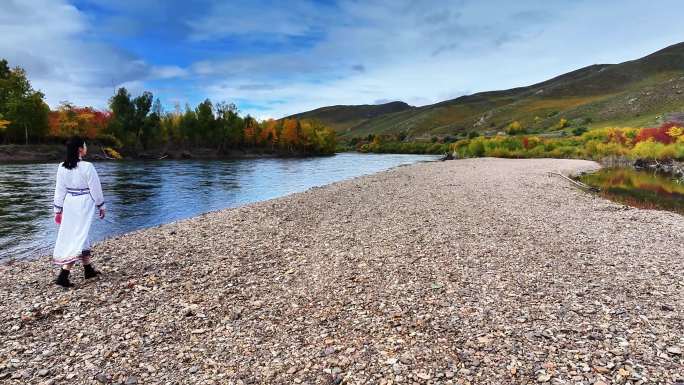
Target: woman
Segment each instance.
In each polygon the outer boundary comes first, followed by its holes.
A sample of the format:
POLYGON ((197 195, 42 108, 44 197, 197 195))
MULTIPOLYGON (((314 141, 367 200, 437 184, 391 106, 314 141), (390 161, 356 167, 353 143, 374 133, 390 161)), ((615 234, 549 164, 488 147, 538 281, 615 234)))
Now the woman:
POLYGON ((87 147, 85 141, 79 137, 72 137, 67 144, 66 160, 58 167, 54 200, 55 222, 60 225, 53 256, 54 263, 62 267, 55 284, 65 287, 74 286, 69 280, 70 271, 74 264, 79 261, 83 264, 86 279, 95 277, 101 273, 95 270, 90 262, 90 251, 89 232, 93 219, 95 208, 99 209, 99 216, 102 220, 105 216, 104 200, 101 186, 97 172, 91 163, 81 160, 87 153, 87 147))

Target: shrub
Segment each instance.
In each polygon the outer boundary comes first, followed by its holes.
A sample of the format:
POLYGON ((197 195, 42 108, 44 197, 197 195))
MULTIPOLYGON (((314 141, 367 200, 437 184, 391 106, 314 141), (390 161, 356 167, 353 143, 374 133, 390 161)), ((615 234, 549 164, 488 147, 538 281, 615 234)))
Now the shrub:
POLYGON ((485 155, 485 148, 484 144, 485 140, 481 138, 476 138, 470 142, 467 148, 468 148, 468 155, 474 157, 480 157, 484 155, 485 155))
POLYGON ((675 150, 675 155, 676 159, 683 160, 684 160, 684 137, 680 137, 680 142, 678 142, 675 146, 674 144, 675 150))
POLYGON ((514 122, 510 123, 506 130, 507 133, 511 135, 520 134, 518 133, 523 133, 525 130, 522 125, 519 121, 512 121, 514 122))
POLYGON ((684 128, 676 126, 673 126, 668 129, 667 134, 672 137, 675 138, 681 137, 684 133, 684 128))
POLYGON ((633 158, 654 159, 658 159, 658 155, 663 151, 664 144, 657 142, 651 139, 639 142, 632 148, 629 155, 633 158))
POLYGON ((589 130, 585 127, 578 127, 572 130, 573 135, 578 136, 580 136, 589 130))
POLYGON ((523 147, 527 150, 534 148, 541 144, 541 140, 539 137, 533 136, 529 136, 531 137, 523 137, 521 141, 523 147))
POLYGON ((659 127, 647 128, 642 128, 636 136, 635 138, 635 142, 642 142, 647 141, 651 139, 654 141, 665 144, 675 143, 677 137, 669 134, 671 133, 676 133, 679 131, 676 123, 665 123, 659 127))

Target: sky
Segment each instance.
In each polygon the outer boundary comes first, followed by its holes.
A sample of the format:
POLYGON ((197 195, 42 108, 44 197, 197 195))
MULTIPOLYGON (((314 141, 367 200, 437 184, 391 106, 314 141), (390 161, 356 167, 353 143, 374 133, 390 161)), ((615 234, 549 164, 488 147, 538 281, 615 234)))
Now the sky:
POLYGON ((104 109, 117 87, 126 87, 134 96, 146 90, 159 97, 167 111, 187 103, 193 106, 205 99, 235 103, 241 112, 261 119, 281 117, 328 105, 347 104, 377 104, 400 99, 416 107, 477 92, 527 85, 595 63, 616 63, 641 57, 684 39, 683 0, 385 0, 322 0, 318 1, 234 0, 0 0, 0 57, 26 69, 33 86, 45 93, 47 102, 54 108, 62 101, 104 109))

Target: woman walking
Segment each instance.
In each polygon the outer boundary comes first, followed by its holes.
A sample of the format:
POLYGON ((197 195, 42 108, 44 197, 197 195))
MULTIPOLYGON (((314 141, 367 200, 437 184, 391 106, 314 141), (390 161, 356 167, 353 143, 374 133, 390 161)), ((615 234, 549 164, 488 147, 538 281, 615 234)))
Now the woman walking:
POLYGON ((53 255, 53 262, 62 267, 55 284, 65 287, 74 286, 69 280, 70 271, 75 262, 82 262, 84 269, 84 275, 86 279, 95 277, 101 273, 95 270, 90 261, 90 251, 89 232, 93 219, 95 208, 99 209, 99 216, 102 220, 105 216, 104 200, 101 186, 97 172, 91 163, 81 160, 87 153, 87 147, 85 141, 79 137, 73 137, 67 142, 66 160, 58 167, 54 200, 55 222, 60 225, 53 255))

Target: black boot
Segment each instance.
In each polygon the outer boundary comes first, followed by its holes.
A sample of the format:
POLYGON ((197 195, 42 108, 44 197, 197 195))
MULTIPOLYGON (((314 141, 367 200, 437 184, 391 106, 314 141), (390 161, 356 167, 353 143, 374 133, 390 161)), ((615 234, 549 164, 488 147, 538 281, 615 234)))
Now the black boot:
POLYGON ((93 278, 101 274, 102 273, 98 271, 93 268, 91 264, 86 264, 88 265, 84 265, 84 275, 85 279, 88 279, 93 278))
POLYGON ((74 286, 73 285, 69 280, 69 277, 70 271, 65 269, 61 269, 61 270, 56 281, 55 282, 56 284, 65 288, 69 288, 74 286))

